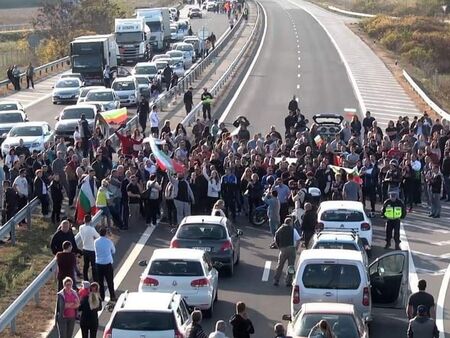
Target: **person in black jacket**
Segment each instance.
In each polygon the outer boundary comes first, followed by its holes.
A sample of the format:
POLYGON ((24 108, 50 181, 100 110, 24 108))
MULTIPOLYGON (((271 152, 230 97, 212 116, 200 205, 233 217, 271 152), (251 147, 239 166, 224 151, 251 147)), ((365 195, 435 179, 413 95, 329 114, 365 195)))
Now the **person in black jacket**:
POLYGON ((59 174, 55 174, 52 181, 49 186, 51 199, 52 199, 52 210, 51 219, 52 223, 59 223, 60 221, 60 217, 62 205, 63 197, 64 199, 62 188, 63 190, 60 180, 59 174))
POLYGON ((42 169, 38 169, 35 173, 34 186, 33 191, 34 189, 34 195, 40 200, 41 204, 42 213, 45 218, 48 215, 49 209, 48 188, 46 184, 42 178, 42 169))
MULTIPOLYGON (((7 180, 4 180, 3 183, 4 198, 3 199, 3 205, 2 224, 4 224, 9 220, 16 214, 18 207, 18 197, 17 193, 15 189, 11 187, 11 182, 7 180)), ((11 238, 11 231, 10 233, 10 240, 11 238)))
POLYGON ((186 338, 207 338, 206 334, 203 330, 200 324, 202 320, 202 312, 199 310, 194 310, 191 314, 191 320, 192 320, 191 324, 187 327, 186 332, 186 338))
POLYGON ((187 91, 185 93, 183 99, 186 111, 186 115, 187 115, 191 112, 193 104, 193 94, 192 92, 193 88, 191 87, 189 87, 187 91))
POLYGON ((314 234, 316 230, 317 222, 317 213, 315 209, 313 207, 311 203, 305 203, 304 208, 305 212, 302 218, 302 228, 305 247, 305 248, 309 248, 309 243, 314 234))
POLYGON ((232 326, 233 338, 250 338, 250 335, 255 333, 253 325, 246 312, 246 305, 242 302, 238 302, 236 305, 236 311, 237 313, 232 316, 229 321, 232 326))
POLYGON ((69 220, 63 220, 57 230, 52 237, 50 245, 53 254, 56 255, 56 253, 62 251, 62 245, 65 241, 69 241, 72 245, 72 252, 78 254, 82 254, 82 252, 77 246, 74 235, 71 229, 69 220))
POLYGON ((99 323, 98 320, 98 313, 102 308, 102 303, 99 292, 99 285, 96 281, 90 284, 89 293, 87 296, 81 298, 80 301, 79 312, 80 310, 80 326, 82 334, 82 338, 96 338, 99 323))
POLYGON ((444 157, 442 161, 441 172, 443 177, 444 183, 444 187, 445 193, 444 197, 446 197, 446 201, 450 203, 450 154, 449 150, 444 152, 444 157))
POLYGON ((148 118, 149 112, 149 104, 148 100, 146 96, 142 96, 142 98, 138 106, 137 111, 139 122, 140 125, 142 129, 142 133, 145 133, 146 126, 148 118))

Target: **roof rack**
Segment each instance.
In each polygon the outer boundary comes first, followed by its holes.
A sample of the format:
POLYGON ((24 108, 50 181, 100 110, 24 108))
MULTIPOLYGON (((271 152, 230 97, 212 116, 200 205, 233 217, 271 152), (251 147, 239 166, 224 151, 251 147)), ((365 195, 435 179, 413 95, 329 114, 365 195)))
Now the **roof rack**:
POLYGON ((330 234, 337 233, 341 234, 343 233, 351 235, 354 239, 359 234, 353 229, 341 229, 337 228, 335 229, 324 229, 319 232, 318 235, 319 236, 324 233, 325 234, 330 234))

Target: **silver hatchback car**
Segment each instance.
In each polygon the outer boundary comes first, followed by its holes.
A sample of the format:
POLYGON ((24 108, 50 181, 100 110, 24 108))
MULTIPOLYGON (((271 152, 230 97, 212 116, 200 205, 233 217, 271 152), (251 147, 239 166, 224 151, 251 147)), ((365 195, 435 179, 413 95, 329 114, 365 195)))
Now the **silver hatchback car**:
POLYGON ((121 106, 134 106, 138 105, 140 101, 140 97, 139 84, 134 76, 130 76, 128 77, 120 78, 116 78, 112 84, 112 88, 119 98, 121 106))

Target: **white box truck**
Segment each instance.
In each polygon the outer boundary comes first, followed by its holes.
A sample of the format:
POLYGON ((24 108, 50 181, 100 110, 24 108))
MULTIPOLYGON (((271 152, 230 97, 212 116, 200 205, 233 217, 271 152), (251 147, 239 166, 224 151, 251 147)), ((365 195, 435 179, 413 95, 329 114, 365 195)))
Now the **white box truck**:
POLYGON ((170 14, 168 8, 141 8, 136 10, 136 18, 143 18, 146 24, 149 28, 151 33, 150 42, 153 51, 165 51, 169 46, 171 38, 170 21, 170 14))
POLYGON ((131 18, 129 19, 115 19, 115 37, 118 48, 117 56, 119 65, 131 63, 135 63, 148 60, 151 54, 150 40, 151 34, 149 27, 145 23, 144 18, 131 18))

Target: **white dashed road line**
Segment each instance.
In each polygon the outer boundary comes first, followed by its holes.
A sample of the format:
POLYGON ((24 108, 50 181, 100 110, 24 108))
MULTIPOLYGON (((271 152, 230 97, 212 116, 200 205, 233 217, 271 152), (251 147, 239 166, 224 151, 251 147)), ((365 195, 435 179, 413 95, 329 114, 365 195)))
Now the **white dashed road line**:
POLYGON ((263 273, 262 277, 262 281, 265 282, 267 282, 269 278, 271 265, 271 261, 266 261, 265 264, 263 273))

